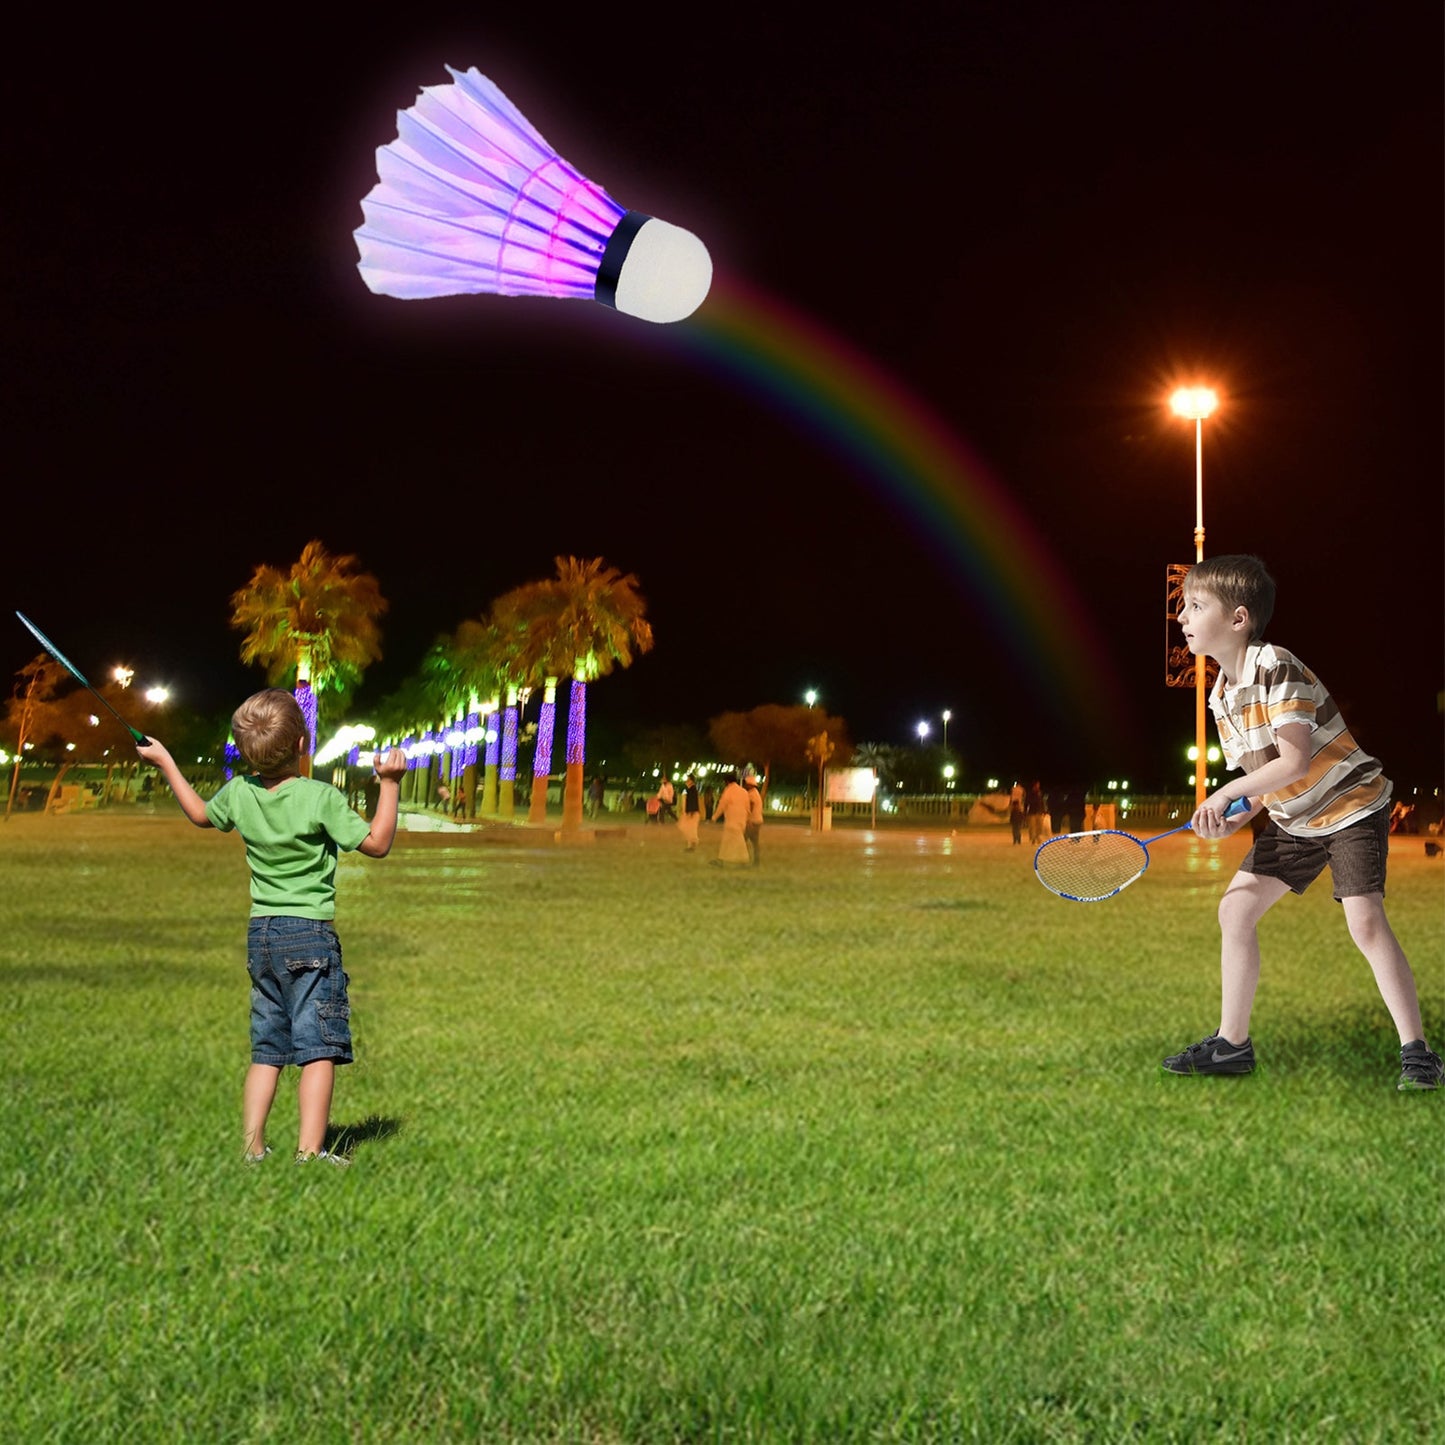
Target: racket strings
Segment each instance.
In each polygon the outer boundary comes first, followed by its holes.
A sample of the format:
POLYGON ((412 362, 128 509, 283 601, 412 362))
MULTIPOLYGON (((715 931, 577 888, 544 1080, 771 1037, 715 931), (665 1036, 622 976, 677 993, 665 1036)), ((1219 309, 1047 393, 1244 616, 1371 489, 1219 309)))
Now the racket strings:
POLYGON ((1115 830, 1059 836, 1044 843, 1036 856, 1035 867, 1041 882, 1054 893, 1073 900, 1094 901, 1109 897, 1137 878, 1148 867, 1148 851, 1138 840, 1127 834, 1115 830))

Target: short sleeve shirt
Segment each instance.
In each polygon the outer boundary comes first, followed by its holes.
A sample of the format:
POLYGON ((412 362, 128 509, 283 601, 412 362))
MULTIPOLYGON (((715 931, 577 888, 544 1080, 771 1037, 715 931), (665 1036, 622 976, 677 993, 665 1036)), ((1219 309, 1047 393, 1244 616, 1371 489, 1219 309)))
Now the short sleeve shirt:
POLYGON ((338 851, 353 851, 369 835, 369 824, 347 805, 345 798, 333 785, 295 776, 268 791, 255 776, 237 777, 228 782, 206 805, 206 817, 220 832, 239 831, 245 844, 251 872, 251 916, 283 915, 325 920, 335 917, 335 880, 338 851))
POLYGON ((1274 735, 1279 727, 1295 722, 1310 728, 1310 759, 1307 776, 1287 788, 1263 796, 1270 818, 1285 832, 1302 837, 1327 835, 1344 829, 1389 805, 1392 788, 1378 761, 1360 748, 1353 738, 1334 699, 1317 677, 1291 652, 1264 643, 1249 647, 1239 680, 1227 686, 1222 673, 1209 700, 1229 768, 1250 772, 1279 755, 1274 735))

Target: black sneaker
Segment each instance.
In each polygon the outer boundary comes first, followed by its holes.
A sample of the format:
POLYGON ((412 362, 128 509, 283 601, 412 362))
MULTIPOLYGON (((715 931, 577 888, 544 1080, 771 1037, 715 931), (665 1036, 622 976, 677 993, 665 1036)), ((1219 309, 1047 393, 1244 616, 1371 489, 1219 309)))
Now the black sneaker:
POLYGON ((1402 1047, 1400 1052, 1401 1070, 1396 1089, 1403 1091, 1418 1090, 1423 1091, 1434 1090, 1440 1087, 1442 1082, 1442 1060, 1428 1048, 1423 1040, 1416 1040, 1402 1047))
POLYGON ((1240 1046, 1230 1043, 1218 1034, 1214 1034, 1176 1054, 1167 1057, 1161 1062, 1164 1070, 1183 1075, 1208 1074, 1242 1075, 1253 1071, 1255 1067, 1255 1056, 1251 1040, 1247 1039, 1240 1046))

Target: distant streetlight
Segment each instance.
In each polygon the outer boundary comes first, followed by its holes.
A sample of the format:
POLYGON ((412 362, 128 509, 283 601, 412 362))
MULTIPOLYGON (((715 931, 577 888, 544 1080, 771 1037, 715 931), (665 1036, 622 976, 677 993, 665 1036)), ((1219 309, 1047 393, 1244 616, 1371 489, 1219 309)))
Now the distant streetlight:
POLYGON ((920 742, 924 741, 928 736, 930 732, 930 725, 925 721, 921 721, 917 724, 916 731, 920 742))
POLYGON ((121 665, 116 665, 112 672, 112 678, 123 689, 128 688, 134 676, 134 669, 121 665))
POLYGON ((154 686, 147 690, 145 697, 147 702, 157 705, 165 703, 170 697, 168 689, 162 686, 154 686))
MULTIPOLYGON (((1202 755, 1196 743, 1186 749, 1186 758, 1193 766, 1195 771, 1190 775, 1190 782, 1197 784, 1201 776, 1207 783, 1209 770, 1220 762, 1222 755, 1221 750, 1216 746, 1209 746, 1202 755), (1204 760, 1204 766, 1199 765, 1201 756, 1204 760)), ((1127 788, 1127 782, 1123 785, 1127 788)))
POLYGON ((945 709, 941 715, 943 726, 943 733, 942 744, 945 755, 947 754, 947 732, 948 724, 951 719, 951 710, 945 709))
MULTIPOLYGON (((1171 409, 1180 417, 1194 420, 1196 428, 1196 520, 1194 536, 1197 562, 1203 561, 1205 533, 1203 515, 1202 465, 1202 421, 1216 410, 1219 399, 1213 390, 1204 386, 1178 389, 1170 398, 1171 409)), ((1206 659, 1197 655, 1195 660, 1196 692, 1196 740, 1197 756, 1206 757, 1206 659)), ((1194 780, 1196 807, 1204 801, 1207 791, 1206 769, 1197 767, 1194 780)))
POLYGON ((818 700, 819 693, 816 690, 810 689, 805 692, 804 697, 807 706, 811 709, 815 707, 818 700))

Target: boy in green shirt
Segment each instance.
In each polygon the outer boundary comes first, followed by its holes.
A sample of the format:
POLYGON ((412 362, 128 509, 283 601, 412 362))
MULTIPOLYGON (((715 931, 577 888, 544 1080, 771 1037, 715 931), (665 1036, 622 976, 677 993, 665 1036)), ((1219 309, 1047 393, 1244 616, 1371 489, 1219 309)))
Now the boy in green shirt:
POLYGON ((298 775, 308 740, 304 717, 293 695, 280 689, 267 689, 246 700, 232 717, 232 731, 243 759, 256 773, 232 778, 208 803, 193 790, 164 746, 152 738, 136 749, 142 758, 160 768, 186 816, 197 826, 240 831, 252 875, 247 967, 251 978, 252 1060, 243 1091, 245 1158, 254 1162, 266 1157, 265 1127, 283 1066, 300 1065, 298 1161, 350 1162, 324 1150, 336 1065, 352 1062, 347 981, 333 920, 338 849, 384 858, 394 841, 405 756, 395 749, 375 764, 381 793, 370 825, 349 808, 335 787, 298 775))

